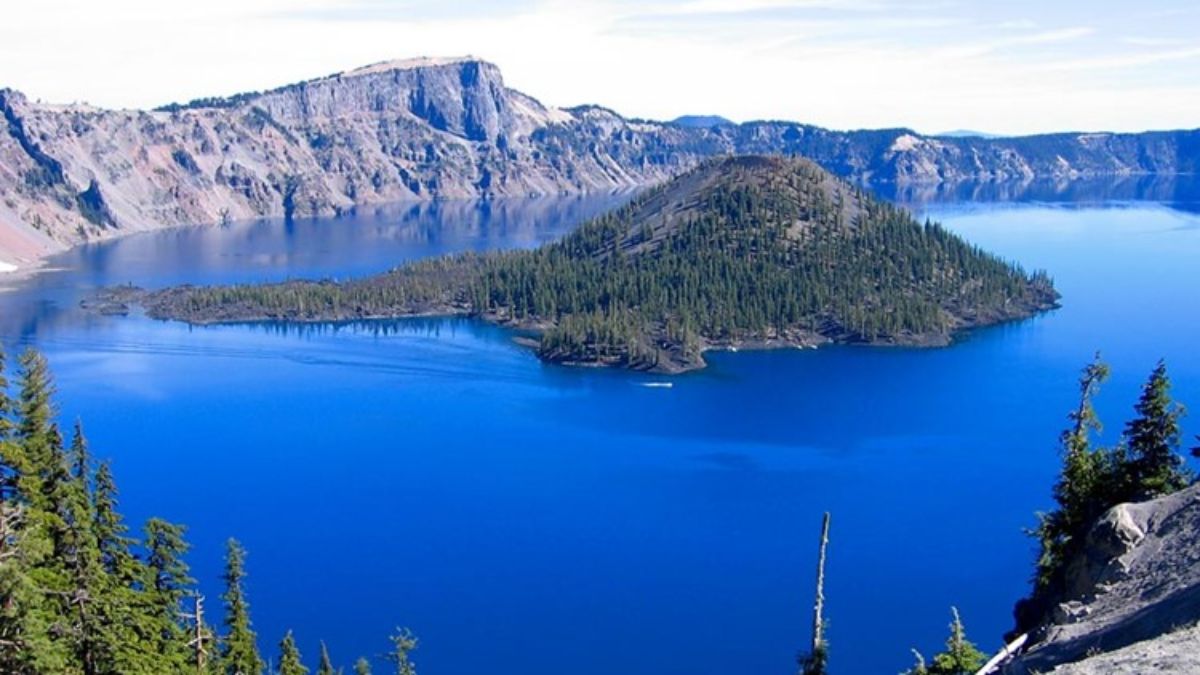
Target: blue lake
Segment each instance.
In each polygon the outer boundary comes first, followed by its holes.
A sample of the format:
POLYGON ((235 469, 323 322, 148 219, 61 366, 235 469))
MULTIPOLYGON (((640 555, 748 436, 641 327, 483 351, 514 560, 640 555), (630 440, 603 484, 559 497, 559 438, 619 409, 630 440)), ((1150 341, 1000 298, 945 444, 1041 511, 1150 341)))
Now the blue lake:
POLYGON ((896 673, 910 662, 909 648, 940 649, 951 605, 959 606, 973 638, 986 650, 997 648, 1013 602, 1025 591, 1033 547, 1022 531, 1047 504, 1057 463, 1056 443, 1080 367, 1099 349, 1115 369, 1098 405, 1114 438, 1143 379, 1160 356, 1168 360, 1180 399, 1200 407, 1200 192, 1193 184, 893 195, 983 247, 1053 275, 1064 297, 1062 309, 1026 322, 976 332, 949 348, 933 350, 848 348, 711 355, 709 370, 673 379, 673 388, 643 386, 662 377, 543 365, 502 330, 465 320, 425 320, 317 327, 265 325, 195 328, 143 319, 87 316, 75 306, 96 285, 131 282, 148 286, 367 274, 409 259, 462 250, 537 246, 620 200, 622 196, 393 207, 338 220, 257 223, 156 233, 73 250, 51 262, 56 268, 0 296, 0 340, 10 352, 32 343, 47 353, 57 378, 63 418, 82 418, 98 455, 113 459, 126 514, 135 526, 152 514, 188 524, 193 571, 215 606, 224 540, 234 535, 249 548, 249 592, 262 645, 268 655, 290 627, 311 661, 322 638, 339 663, 381 654, 395 625, 411 627, 422 640, 416 659, 424 674, 467 675, 490 671, 536 675, 790 673, 808 634, 820 513, 833 512, 827 593, 833 668, 841 674, 896 673))

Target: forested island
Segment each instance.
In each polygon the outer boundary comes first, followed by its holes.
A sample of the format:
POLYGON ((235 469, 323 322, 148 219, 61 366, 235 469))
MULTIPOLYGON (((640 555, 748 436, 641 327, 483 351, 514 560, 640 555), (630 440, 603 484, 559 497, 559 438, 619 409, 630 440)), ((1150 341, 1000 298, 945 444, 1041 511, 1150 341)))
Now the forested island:
POLYGON ((582 226, 560 241, 535 250, 458 255, 404 265, 385 274, 352 281, 292 281, 274 284, 203 287, 183 286, 145 293, 113 288, 97 304, 110 312, 113 302, 139 301, 151 317, 199 324, 265 321, 325 322, 427 315, 467 315, 527 331, 535 337, 538 354, 547 361, 584 365, 606 365, 675 373, 704 366, 703 352, 713 348, 811 346, 826 343, 927 346, 947 345, 959 331, 1027 317, 1056 306, 1059 297, 1046 273, 1030 273, 972 245, 937 224, 917 222, 911 214, 833 176, 809 160, 745 155, 713 160, 582 226))

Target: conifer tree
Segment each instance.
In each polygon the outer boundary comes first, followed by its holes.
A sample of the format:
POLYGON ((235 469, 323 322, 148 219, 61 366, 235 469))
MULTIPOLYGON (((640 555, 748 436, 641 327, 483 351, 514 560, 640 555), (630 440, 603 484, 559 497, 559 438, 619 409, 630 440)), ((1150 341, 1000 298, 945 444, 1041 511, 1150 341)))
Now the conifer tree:
POLYGON ((902 675, 931 675, 925 659, 922 653, 915 649, 911 649, 914 657, 914 665, 910 668, 902 673, 902 675))
POLYGON ((1057 576, 1066 560, 1080 543, 1079 538, 1098 515, 1108 508, 1106 493, 1112 490, 1115 459, 1105 450, 1092 447, 1092 435, 1102 428, 1093 405, 1093 398, 1110 374, 1109 368, 1097 354, 1080 375, 1078 404, 1075 410, 1068 414, 1070 425, 1061 435, 1062 470, 1053 490, 1053 495, 1058 507, 1055 511, 1042 515, 1036 532, 1041 546, 1036 582, 1036 586, 1044 591, 1051 589, 1059 582, 1057 576))
POLYGON ((226 588, 222 596, 225 606, 225 620, 226 632, 221 658, 226 675, 259 675, 263 668, 263 662, 258 653, 256 643, 256 636, 253 630, 244 588, 245 572, 245 550, 236 540, 230 539, 227 544, 227 553, 224 580, 226 588))
POLYGON ((317 675, 335 675, 335 671, 326 645, 323 640, 320 644, 320 658, 317 673, 317 675))
POLYGON ((147 553, 145 567, 146 571, 145 598, 149 613, 150 637, 153 641, 153 648, 163 661, 163 665, 180 670, 192 661, 185 627, 182 623, 182 601, 195 581, 189 575, 189 568, 183 558, 189 548, 184 539, 184 527, 153 517, 144 525, 145 539, 143 547, 147 553))
POLYGON ((51 498, 57 491, 51 476, 60 473, 63 456, 60 437, 53 425, 52 386, 46 361, 36 351, 28 350, 20 356, 19 391, 14 406, 14 433, 3 443, 6 478, 4 488, 5 520, 10 521, 6 563, 0 574, 4 600, 0 608, 0 634, 8 641, 0 658, 4 671, 20 674, 67 672, 72 669, 76 634, 70 612, 70 580, 63 561, 54 556, 63 539, 61 513, 51 498))
POLYGON ((950 635, 947 640, 945 651, 935 656, 932 665, 929 669, 930 675, 971 675, 981 668, 986 661, 986 655, 967 639, 964 626, 957 609, 952 606, 951 610, 953 618, 950 628, 950 635))
POLYGON ((389 637, 392 644, 392 650, 387 657, 395 666, 395 675, 416 675, 415 664, 411 661, 410 654, 418 647, 418 640, 407 628, 403 629, 398 628, 395 634, 389 637))
POLYGON ((9 394, 8 388, 9 386, 5 370, 6 366, 6 356, 4 351, 0 348, 0 444, 9 439, 12 434, 14 429, 11 417, 14 411, 13 402, 9 394))
POLYGON ((1181 437, 1179 422, 1184 413, 1183 408, 1170 398, 1170 383, 1165 362, 1159 361, 1143 388, 1135 409, 1137 416, 1126 425, 1125 434, 1129 455, 1128 471, 1124 482, 1128 487, 1130 499, 1143 500, 1180 490, 1189 484, 1190 478, 1184 466, 1184 460, 1178 453, 1181 437))
POLYGON ((105 628, 101 635, 103 648, 115 672, 150 675, 179 665, 179 645, 164 642, 163 610, 155 605, 155 582, 148 567, 132 553, 133 540, 127 536, 127 529, 117 508, 117 490, 109 464, 106 460, 97 466, 93 474, 92 507, 93 529, 102 593, 96 604, 96 609, 105 628))
POLYGON ((280 658, 278 670, 278 675, 307 675, 308 670, 302 663, 301 657, 293 636, 292 631, 288 630, 280 644, 280 658))
MULTIPOLYGON (((21 357, 20 391, 15 400, 10 394, 0 353, 0 673, 7 675, 159 675, 163 673, 196 673, 200 675, 261 675, 264 664, 258 654, 245 593, 245 551, 234 539, 229 542, 225 573, 226 634, 220 657, 206 650, 211 637, 183 557, 187 550, 183 527, 153 518, 145 523, 145 563, 136 556, 118 507, 117 489, 108 463, 93 464, 81 423, 76 423, 69 448, 65 446, 54 419, 53 386, 44 358, 31 350, 21 357), (183 622, 181 599, 191 592, 197 599, 189 624, 183 622)), ((391 637, 398 674, 416 675, 408 655, 418 643, 407 630, 391 637)), ((290 631, 281 645, 280 675, 307 674, 290 631)), ((333 667, 323 642, 319 675, 334 675, 333 667)), ((370 673, 369 662, 360 659, 355 672, 370 673)))
POLYGON ((56 436, 53 426, 54 413, 52 400, 53 388, 46 361, 37 351, 29 350, 21 355, 20 391, 17 403, 17 435, 22 450, 19 465, 14 467, 23 481, 23 486, 19 487, 31 504, 46 510, 44 481, 53 468, 54 456, 53 444, 56 436))
POLYGON ((59 505, 63 534, 57 555, 66 567, 71 584, 69 603, 73 607, 75 649, 83 674, 90 675, 114 667, 111 641, 106 639, 111 630, 99 605, 109 594, 101 565, 91 497, 88 447, 81 423, 76 422, 70 449, 54 473, 55 500, 59 505))
POLYGON ((371 675, 371 667, 369 662, 365 657, 361 657, 355 662, 354 669, 354 675, 371 675))
POLYGON ((109 462, 105 461, 99 463, 95 473, 93 502, 94 506, 95 530, 102 565, 108 574, 117 584, 129 586, 141 581, 144 574, 140 562, 136 559, 131 550, 134 540, 127 536, 128 531, 118 510, 118 492, 109 462))

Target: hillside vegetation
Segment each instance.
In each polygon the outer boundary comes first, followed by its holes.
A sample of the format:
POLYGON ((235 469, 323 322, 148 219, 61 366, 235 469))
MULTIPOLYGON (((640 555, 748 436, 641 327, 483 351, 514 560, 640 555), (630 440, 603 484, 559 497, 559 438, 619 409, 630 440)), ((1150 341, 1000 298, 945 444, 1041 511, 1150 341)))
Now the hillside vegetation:
POLYGON ((142 299, 151 316, 199 323, 267 320, 332 321, 428 314, 467 314, 537 332, 540 354, 549 360, 675 371, 701 366, 701 352, 712 347, 808 345, 830 342, 929 346, 947 344, 955 331, 1024 317, 1054 306, 1058 296, 1045 273, 1031 274, 975 247, 935 223, 919 223, 907 212, 870 196, 806 160, 751 156, 714 160, 636 198, 627 205, 587 223, 557 243, 531 251, 460 255, 407 265, 383 275, 341 283, 327 281, 201 288, 181 287, 150 294, 142 299))

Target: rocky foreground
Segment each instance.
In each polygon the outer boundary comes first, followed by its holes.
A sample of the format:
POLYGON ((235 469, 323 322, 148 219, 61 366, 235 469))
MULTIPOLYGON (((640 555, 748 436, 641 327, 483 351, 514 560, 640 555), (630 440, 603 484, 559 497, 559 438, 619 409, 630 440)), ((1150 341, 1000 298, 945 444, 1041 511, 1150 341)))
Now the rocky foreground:
POLYGON ((719 119, 665 123, 628 119, 598 106, 555 109, 506 86, 497 66, 471 58, 387 62, 261 92, 201 100, 151 111, 100 109, 85 105, 52 105, 32 101, 17 91, 0 89, 0 262, 23 262, 71 244, 147 229, 282 215, 335 215, 363 205, 404 200, 603 191, 660 182, 695 166, 705 158, 725 154, 779 154, 808 156, 842 177, 921 183, 1089 176, 1193 173, 1200 158, 1200 131, 1135 134, 1062 134, 1010 139, 927 137, 905 129, 842 132, 789 122, 752 122, 735 126, 719 119))
POLYGON ((1086 558, 1078 561, 1073 570, 1075 599, 1059 606, 1052 621, 1032 636, 1032 647, 1004 667, 1005 674, 1054 673, 1074 675, 1095 674, 1200 673, 1200 484, 1177 493, 1147 502, 1115 506, 1097 523, 1089 537, 1086 558))

